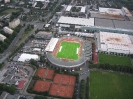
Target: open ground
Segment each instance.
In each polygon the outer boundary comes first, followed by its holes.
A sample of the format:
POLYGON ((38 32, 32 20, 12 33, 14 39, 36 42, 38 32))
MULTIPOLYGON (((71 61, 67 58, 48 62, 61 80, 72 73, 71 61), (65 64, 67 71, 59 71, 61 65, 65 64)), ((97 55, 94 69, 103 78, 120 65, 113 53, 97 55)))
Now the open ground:
POLYGON ((132 66, 131 62, 129 57, 123 56, 119 56, 109 55, 103 54, 99 54, 99 63, 102 63, 100 64, 104 63, 108 63, 113 65, 117 65, 117 64, 121 65, 132 66))
POLYGON ((99 71, 90 71, 90 98, 93 99, 133 99, 133 93, 132 95, 133 89, 133 75, 125 74, 120 74, 115 72, 99 71))

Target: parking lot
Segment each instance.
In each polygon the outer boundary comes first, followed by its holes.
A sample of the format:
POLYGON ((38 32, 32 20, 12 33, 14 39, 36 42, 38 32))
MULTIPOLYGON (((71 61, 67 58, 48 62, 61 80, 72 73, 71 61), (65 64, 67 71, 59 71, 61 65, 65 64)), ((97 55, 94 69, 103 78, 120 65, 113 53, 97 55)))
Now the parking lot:
POLYGON ((33 68, 29 66, 25 66, 21 64, 19 64, 16 62, 8 62, 6 65, 5 69, 7 69, 7 71, 4 76, 4 80, 3 78, 2 83, 4 83, 10 85, 15 85, 17 88, 17 84, 18 85, 20 81, 25 81, 27 83, 30 78, 31 77, 33 72, 33 68))

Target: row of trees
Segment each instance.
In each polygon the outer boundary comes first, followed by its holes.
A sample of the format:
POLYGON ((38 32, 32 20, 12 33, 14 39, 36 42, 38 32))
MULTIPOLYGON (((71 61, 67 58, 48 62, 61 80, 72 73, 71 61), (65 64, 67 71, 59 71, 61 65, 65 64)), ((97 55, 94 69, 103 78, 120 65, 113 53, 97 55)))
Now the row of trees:
POLYGON ((86 98, 84 99, 89 99, 89 77, 87 77, 86 84, 86 98))
POLYGON ((86 88, 85 84, 85 80, 81 80, 80 85, 80 90, 79 97, 80 99, 84 99, 85 88, 86 88))
POLYGON ((103 63, 105 64, 90 64, 89 67, 92 68, 104 69, 109 70, 118 71, 122 72, 133 73, 133 67, 122 65, 112 65, 108 63, 103 63))
POLYGON ((0 84, 0 90, 4 91, 8 91, 7 92, 12 94, 16 91, 16 87, 13 85, 8 86, 4 84, 0 84))
POLYGON ((38 96, 38 95, 33 98, 35 99, 47 99, 47 97, 43 96, 38 96))

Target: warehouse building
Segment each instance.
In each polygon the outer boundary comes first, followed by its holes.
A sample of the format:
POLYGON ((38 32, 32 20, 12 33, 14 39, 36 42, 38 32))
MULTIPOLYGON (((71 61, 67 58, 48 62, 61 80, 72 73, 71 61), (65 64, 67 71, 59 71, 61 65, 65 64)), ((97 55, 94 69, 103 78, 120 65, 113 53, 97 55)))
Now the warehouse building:
POLYGON ((123 55, 133 54, 133 40, 132 42, 133 36, 130 36, 126 34, 119 34, 108 32, 109 33, 105 32, 101 32, 98 34, 96 34, 100 36, 97 36, 97 42, 98 48, 97 48, 99 52, 111 53, 116 54, 125 54, 123 55))
POLYGON ((0 41, 3 41, 3 43, 6 38, 4 35, 0 34, 0 41))
POLYGON ((4 27, 3 29, 5 33, 12 34, 13 32, 13 30, 8 27, 4 27))
POLYGON ((69 17, 61 16, 56 26, 60 27, 61 28, 63 27, 72 28, 86 30, 99 31, 112 32, 119 33, 132 34, 133 32, 133 23, 131 21, 117 20, 104 19, 96 18, 88 18, 90 19, 85 18, 81 18, 69 17))
POLYGON ((94 26, 94 18, 90 18, 88 19, 84 18, 80 18, 70 17, 61 16, 59 20, 58 19, 58 24, 56 24, 60 27, 67 27, 72 28, 70 27, 75 28, 80 28, 84 26, 94 26))

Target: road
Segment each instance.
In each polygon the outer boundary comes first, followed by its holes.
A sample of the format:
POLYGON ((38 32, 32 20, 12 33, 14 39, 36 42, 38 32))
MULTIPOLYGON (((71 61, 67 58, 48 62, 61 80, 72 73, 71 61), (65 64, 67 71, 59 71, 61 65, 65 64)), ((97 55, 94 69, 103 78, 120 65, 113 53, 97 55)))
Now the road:
POLYGON ((25 25, 25 28, 24 26, 15 38, 10 45, 2 55, 2 58, 0 59, 0 63, 4 62, 4 61, 11 53, 19 39, 20 38, 27 27, 27 25, 25 25))

